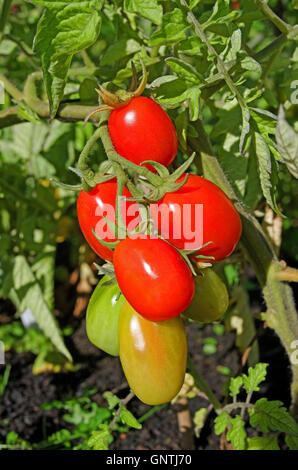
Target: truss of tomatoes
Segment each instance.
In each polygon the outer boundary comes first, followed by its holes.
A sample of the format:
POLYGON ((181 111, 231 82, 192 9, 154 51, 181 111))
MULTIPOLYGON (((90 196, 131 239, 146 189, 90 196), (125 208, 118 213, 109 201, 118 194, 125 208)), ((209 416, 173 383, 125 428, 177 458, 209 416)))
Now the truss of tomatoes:
MULTIPOLYGON (((199 251, 192 254, 193 261, 198 261, 201 255, 209 257, 212 263, 222 260, 233 252, 241 236, 241 220, 233 204, 219 187, 200 176, 189 174, 187 181, 179 190, 167 193, 156 205, 165 204, 169 207, 172 225, 166 239, 144 235, 120 240, 113 251, 102 244, 94 234, 99 218, 96 212, 98 206, 115 205, 117 190, 117 178, 97 185, 91 192, 81 191, 77 201, 77 211, 80 227, 91 248, 102 258, 113 263, 117 284, 109 285, 105 276, 98 284, 90 300, 87 311, 87 333, 91 342, 109 354, 119 356, 130 387, 139 399, 150 405, 166 403, 175 397, 183 384, 186 367, 187 347, 184 317, 201 322, 217 321, 226 311, 229 299, 225 285, 210 267, 204 269, 195 278, 180 251, 191 241, 184 238, 175 239, 175 211, 187 204, 203 204, 203 218, 204 222, 203 243, 212 242, 199 251)), ((151 99, 140 96, 130 100, 128 104, 111 111, 108 122, 108 129, 115 149, 123 157, 137 164, 149 159, 169 167, 177 152, 177 136, 173 123, 161 107, 151 99)), ((166 234, 163 222, 153 210, 152 216, 160 236, 166 234)), ((106 237, 102 237, 102 241, 117 241, 116 237, 107 228, 106 237)), ((191 210, 187 217, 191 220, 181 220, 181 224, 190 222, 195 213, 191 210)), ((124 197, 132 197, 128 189, 124 188, 123 193, 124 197)), ((127 226, 131 221, 131 217, 126 217, 127 226)), ((184 174, 178 181, 183 180, 184 174)))

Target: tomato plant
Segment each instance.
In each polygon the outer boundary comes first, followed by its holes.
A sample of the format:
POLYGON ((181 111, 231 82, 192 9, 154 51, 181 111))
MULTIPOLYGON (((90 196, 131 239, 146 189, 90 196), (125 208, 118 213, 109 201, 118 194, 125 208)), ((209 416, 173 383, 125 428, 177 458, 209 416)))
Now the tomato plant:
MULTIPOLYGON (((77 201, 77 215, 81 230, 91 248, 103 259, 111 261, 113 256, 112 250, 108 247, 101 244, 92 231, 92 228, 98 236, 105 241, 112 242, 117 240, 114 233, 102 217, 107 217, 111 222, 115 222, 116 199, 117 193, 117 183, 116 178, 112 180, 98 184, 89 192, 82 190, 79 195, 77 201)), ((128 209, 135 203, 123 201, 122 208, 122 214, 127 215, 126 220, 127 225, 133 222, 135 218, 137 225, 138 219, 137 214, 131 215, 125 214, 125 206, 128 209)), ((123 193, 123 197, 131 197, 130 193, 124 186, 123 193)))
MULTIPOLYGON (((297 0, 166 0, 84 1, 0 0, 0 364, 9 347, 4 368, 0 365, 0 392, 7 406, 0 409, 0 448, 56 448, 62 444, 66 448, 107 449, 114 438, 114 448, 143 445, 145 433, 126 435, 129 426, 139 430, 143 421, 161 408, 153 408, 142 417, 142 405, 134 397, 134 392, 146 403, 164 403, 174 398, 180 405, 193 398, 191 412, 195 411, 195 400, 203 400, 201 408, 191 417, 197 439, 189 444, 199 448, 217 446, 210 425, 219 434, 221 447, 239 450, 297 448, 298 429, 293 417, 298 415, 297 311, 290 282, 298 281, 297 259, 298 218, 297 101, 297 0), (68 425, 45 437, 40 399, 52 399, 55 388, 61 398, 60 377, 77 399, 83 385, 97 383, 109 410, 100 410, 82 396, 83 410, 71 397, 66 404, 68 425), (40 393, 31 396, 24 358, 16 355, 25 349, 34 355, 33 374, 47 371, 47 380, 37 379, 40 393), (20 380, 23 394, 15 421, 6 410, 15 410, 16 393, 20 380), (119 355, 129 383, 122 381, 118 358, 107 358, 105 354, 119 355), (186 331, 190 340, 186 374, 182 389, 186 358, 186 331), (125 406, 132 400, 138 419, 125 406), (19 434, 7 433, 8 419, 19 434), (84 244, 79 228, 99 259, 84 244), (169 213, 169 223, 158 214, 159 209, 169 213), (18 368, 18 374, 10 373, 10 359, 18 368), (260 362, 260 354, 266 349, 267 364, 260 362), (125 209, 116 196, 128 197, 125 209), (273 387, 276 401, 265 397, 273 387), (104 276, 91 295, 98 276, 104 276), (84 330, 100 352, 89 344, 84 330), (60 372, 59 380, 52 380, 51 374, 60 372), (117 430, 127 439, 117 441, 117 430), (34 444, 22 439, 34 435, 34 444), (259 388, 269 368, 265 386, 259 388)), ((166 431, 176 410, 180 427, 186 410, 168 405, 161 416, 166 431)), ((147 447, 173 446, 164 432, 147 447)))
POLYGON ((203 323, 207 323, 217 321, 223 316, 227 309, 229 304, 229 298, 226 286, 212 268, 204 268, 199 275, 195 277, 195 293, 191 303, 182 315, 193 320, 203 323))
POLYGON ((138 238, 134 239, 128 238, 119 242, 115 249, 113 259, 116 277, 121 290, 127 300, 139 314, 152 321, 162 321, 175 317, 185 310, 191 301, 194 293, 194 281, 190 269, 182 257, 175 249, 162 239, 145 236, 145 238, 138 238))
POLYGON ((117 284, 109 285, 103 285, 111 280, 105 275, 97 285, 89 301, 86 314, 86 329, 89 340, 100 349, 111 355, 115 356, 119 356, 118 333, 118 321, 121 308, 125 300, 117 284))
POLYGON ((166 403, 176 396, 183 384, 186 366, 187 350, 187 343, 183 320, 179 317, 160 322, 150 321, 139 315, 126 301, 121 310, 119 320, 119 347, 121 363, 126 377, 131 388, 142 402, 151 405, 166 403))
MULTIPOLYGON (((199 251, 198 255, 210 256, 214 257, 214 261, 219 261, 225 258, 231 254, 235 248, 239 240, 241 233, 241 222, 240 217, 233 204, 220 188, 210 181, 197 175, 189 174, 187 182, 177 191, 168 193, 158 202, 157 206, 164 205, 168 207, 169 213, 169 226, 167 226, 167 219, 163 219, 160 212, 156 211, 157 207, 152 205, 152 216, 161 234, 165 236, 169 242, 180 249, 185 248, 186 244, 193 243, 195 239, 195 231, 202 230, 203 238, 202 245, 211 242, 210 244, 199 251), (196 216, 195 205, 203 205, 203 220, 196 216), (191 230, 193 235, 187 238, 185 234, 185 229, 189 234, 191 230), (190 210, 184 211, 185 206, 188 206, 190 210), (179 238, 174 237, 178 232, 179 238)), ((182 181, 185 175, 182 175, 178 181, 182 181)))
POLYGON ((134 98, 125 106, 112 110, 108 122, 108 127, 111 138, 116 150, 120 155, 133 162, 139 164, 146 160, 152 160, 167 166, 173 161, 177 153, 177 137, 175 128, 169 117, 159 104, 149 98, 141 96, 134 98))

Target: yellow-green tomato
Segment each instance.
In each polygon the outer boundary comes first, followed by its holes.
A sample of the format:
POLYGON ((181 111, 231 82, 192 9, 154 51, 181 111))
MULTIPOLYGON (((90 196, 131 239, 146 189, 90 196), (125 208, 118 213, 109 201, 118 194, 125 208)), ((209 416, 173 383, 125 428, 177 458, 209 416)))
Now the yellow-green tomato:
POLYGON ((86 326, 87 336, 92 343, 100 349, 111 355, 115 356, 119 356, 118 329, 118 323, 120 310, 125 301, 124 297, 121 293, 117 283, 116 284, 105 286, 104 283, 110 280, 106 275, 97 285, 90 299, 87 309, 86 326))
POLYGON ((187 353, 187 342, 184 323, 180 316, 160 322, 150 321, 141 316, 126 301, 121 310, 119 320, 119 347, 121 364, 130 387, 141 401, 149 405, 165 404, 175 397, 183 385, 186 367, 187 353))
POLYGON ((216 273, 210 268, 204 268, 199 275, 195 277, 195 293, 191 303, 187 309, 183 313, 184 316, 193 320, 204 323, 209 323, 218 320, 223 316, 227 309, 229 304, 229 299, 227 289, 225 285, 216 273))

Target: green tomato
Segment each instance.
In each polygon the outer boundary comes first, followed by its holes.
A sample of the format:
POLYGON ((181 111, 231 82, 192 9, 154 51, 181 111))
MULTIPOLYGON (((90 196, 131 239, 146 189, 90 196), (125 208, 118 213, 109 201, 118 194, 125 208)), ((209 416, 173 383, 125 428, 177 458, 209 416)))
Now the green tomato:
POLYGON ((199 275, 195 277, 195 293, 191 303, 187 309, 183 313, 184 316, 193 320, 204 323, 210 323, 220 319, 223 316, 227 309, 229 304, 229 299, 227 289, 225 285, 216 273, 210 268, 204 268, 199 275))
POLYGON ((118 325, 119 315, 121 308, 125 301, 125 299, 120 290, 118 284, 116 284, 105 286, 103 284, 110 280, 106 275, 97 285, 90 299, 87 309, 86 326, 87 336, 92 343, 100 349, 111 355, 115 356, 119 356, 118 325))

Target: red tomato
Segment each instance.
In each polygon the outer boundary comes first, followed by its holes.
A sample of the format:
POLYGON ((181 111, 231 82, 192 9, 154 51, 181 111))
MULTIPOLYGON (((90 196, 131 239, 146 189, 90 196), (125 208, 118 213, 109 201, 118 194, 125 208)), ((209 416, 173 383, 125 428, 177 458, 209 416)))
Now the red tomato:
MULTIPOLYGON (((231 254, 235 248, 241 235, 242 227, 240 217, 234 206, 230 200, 218 186, 204 178, 196 175, 189 174, 188 180, 178 191, 168 193, 156 204, 151 204, 151 215, 157 226, 160 233, 172 244, 180 249, 193 249, 208 242, 213 242, 198 252, 205 256, 213 256, 216 261, 222 260, 231 254), (161 204, 169 211, 169 223, 167 228, 166 218, 160 216, 160 212, 156 213, 157 209, 162 207, 161 204), (202 210, 202 217, 201 219, 194 205, 203 205, 202 210), (203 235, 200 243, 195 243, 199 236, 199 232, 203 235), (192 243, 193 247, 188 245, 192 243)), ((182 181, 185 175, 182 175, 178 180, 178 182, 182 181)))
POLYGON ((194 293, 194 280, 189 267, 177 250, 165 241, 156 237, 144 236, 147 238, 127 239, 123 240, 116 246, 113 258, 116 277, 120 288, 126 299, 138 313, 149 320, 156 321, 161 321, 176 317, 185 310, 192 300, 194 293))
POLYGON ((233 10, 237 10, 240 9, 240 1, 236 0, 232 0, 232 4, 231 6, 233 10))
MULTIPOLYGON (((100 243, 92 232, 92 228, 98 236, 105 241, 112 242, 116 240, 116 238, 102 217, 104 216, 115 223, 115 209, 117 190, 117 184, 116 177, 110 181, 98 184, 89 192, 81 191, 77 200, 77 212, 79 224, 83 234, 90 247, 102 258, 112 262, 113 252, 110 248, 104 246, 100 243)), ((135 202, 129 202, 125 201, 122 206, 122 216, 126 216, 126 226, 130 226, 131 229, 137 225, 139 221, 138 215, 133 213, 133 207, 129 213, 127 211, 135 202), (126 203, 127 212, 124 205, 126 203)), ((122 196, 129 197, 133 197, 125 186, 122 196)))
POLYGON ((113 110, 110 114, 108 122, 108 127, 111 139, 117 152, 123 157, 131 161, 136 164, 140 164, 146 160, 154 160, 166 166, 170 165, 177 153, 177 137, 175 128, 169 117, 163 109, 155 102, 151 99, 146 97, 141 96, 132 99, 127 105, 113 110))

